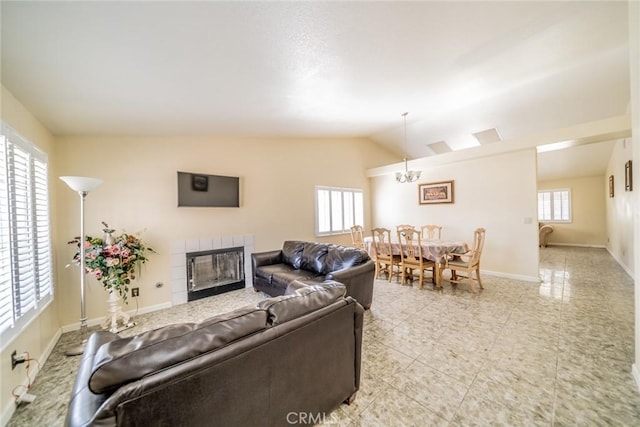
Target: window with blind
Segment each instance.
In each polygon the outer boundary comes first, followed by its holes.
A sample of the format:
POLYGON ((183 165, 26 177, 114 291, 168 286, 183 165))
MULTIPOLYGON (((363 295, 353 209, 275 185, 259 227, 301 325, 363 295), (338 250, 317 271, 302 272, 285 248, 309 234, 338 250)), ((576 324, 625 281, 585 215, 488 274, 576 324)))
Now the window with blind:
POLYGON ((542 190, 538 191, 538 221, 561 222, 571 222, 571 193, 569 189, 554 189, 552 190, 542 190))
POLYGON ((325 187, 316 187, 316 236, 349 233, 352 226, 358 224, 362 225, 364 208, 363 201, 363 194, 362 190, 356 189, 348 189, 325 187))
POLYGON ((48 166, 47 155, 3 123, 0 138, 0 333, 5 344, 14 337, 52 300, 53 293, 49 216, 48 166))

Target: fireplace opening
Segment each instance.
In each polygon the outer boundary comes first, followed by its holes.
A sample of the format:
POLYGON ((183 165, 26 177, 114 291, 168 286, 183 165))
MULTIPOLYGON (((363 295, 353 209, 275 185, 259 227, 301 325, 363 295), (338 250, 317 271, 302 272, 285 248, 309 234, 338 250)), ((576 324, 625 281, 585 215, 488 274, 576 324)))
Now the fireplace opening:
POLYGON ((244 264, 244 247, 229 248, 205 251, 187 253, 187 279, 188 301, 191 301, 210 296, 243 288, 245 287, 244 264))

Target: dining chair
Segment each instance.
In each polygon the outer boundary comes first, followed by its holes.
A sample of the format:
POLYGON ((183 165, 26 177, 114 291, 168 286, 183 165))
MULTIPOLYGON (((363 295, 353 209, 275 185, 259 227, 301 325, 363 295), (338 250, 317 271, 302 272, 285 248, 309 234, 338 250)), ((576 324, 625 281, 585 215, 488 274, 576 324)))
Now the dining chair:
POLYGON ((394 255, 392 250, 391 241, 391 230, 380 227, 372 229, 373 247, 375 259, 375 278, 378 279, 381 272, 387 272, 389 281, 390 283, 393 276, 400 276, 400 271, 401 259, 400 255, 394 255))
POLYGON ((432 282, 436 285, 435 270, 435 262, 427 259, 423 255, 421 239, 421 232, 412 228, 406 228, 398 230, 398 238, 401 248, 402 285, 406 284, 407 275, 410 275, 413 280, 414 270, 418 270, 419 288, 422 289, 424 281, 424 272, 431 269, 432 273, 432 282))
POLYGON ((442 232, 442 226, 434 225, 423 225, 421 228, 422 238, 429 241, 436 240, 441 240, 442 232))
POLYGON ((355 225, 351 227, 351 234, 352 244, 353 246, 364 250, 365 248, 363 234, 363 227, 360 225, 355 225))
POLYGON ((396 230, 399 231, 402 229, 408 228, 415 229, 415 226, 408 224, 401 224, 396 226, 396 230))
POLYGON ((477 293, 475 282, 477 281, 480 289, 484 289, 482 285, 480 274, 480 262, 485 239, 485 228, 479 228, 474 231, 474 239, 472 247, 467 253, 455 256, 451 258, 447 258, 443 269, 451 269, 451 277, 450 281, 453 285, 459 283, 463 280, 470 280, 472 292, 477 293), (466 272, 466 276, 461 276, 459 271, 466 272), (475 278, 472 276, 475 271, 475 278))

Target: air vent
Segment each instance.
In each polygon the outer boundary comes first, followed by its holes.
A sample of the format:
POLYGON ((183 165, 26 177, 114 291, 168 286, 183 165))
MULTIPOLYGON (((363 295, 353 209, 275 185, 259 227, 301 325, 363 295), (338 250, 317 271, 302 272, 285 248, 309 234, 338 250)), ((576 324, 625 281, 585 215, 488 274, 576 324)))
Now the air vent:
POLYGON ((438 141, 438 142, 427 144, 427 147, 431 149, 435 154, 441 154, 453 151, 451 149, 445 141, 438 141))
POLYGON ((473 133, 473 135, 478 141, 481 145, 493 143, 497 142, 502 141, 502 137, 496 128, 491 128, 477 133, 473 133))

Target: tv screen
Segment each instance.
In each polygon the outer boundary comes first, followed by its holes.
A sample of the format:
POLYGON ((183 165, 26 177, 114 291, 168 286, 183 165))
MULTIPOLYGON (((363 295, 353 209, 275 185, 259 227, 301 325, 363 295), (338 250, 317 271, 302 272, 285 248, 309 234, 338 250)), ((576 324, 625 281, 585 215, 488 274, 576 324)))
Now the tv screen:
POLYGON ((178 178, 178 206, 213 207, 239 207, 239 177, 234 177, 183 172, 177 172, 178 178))

